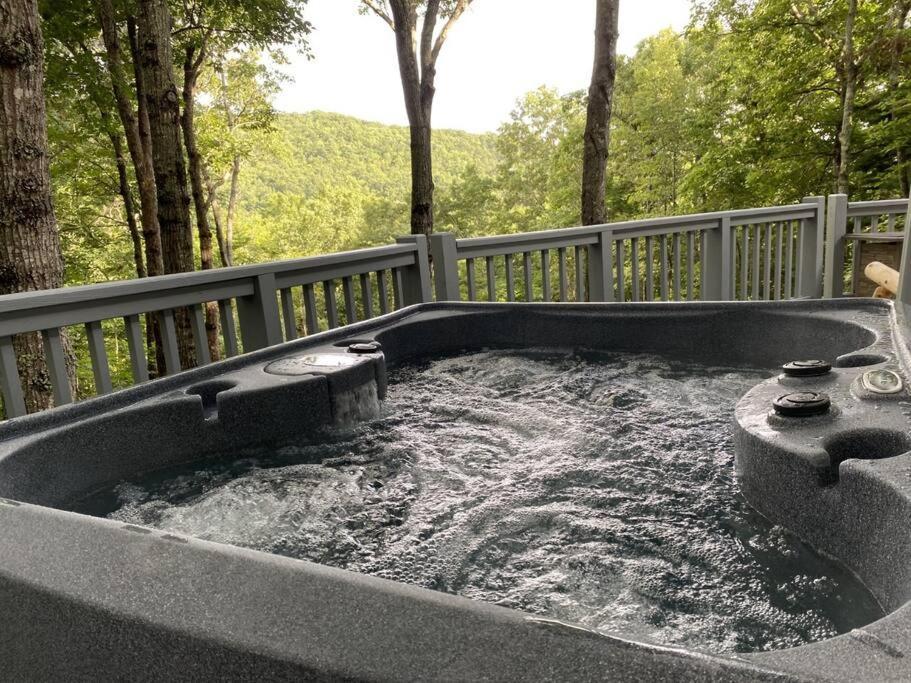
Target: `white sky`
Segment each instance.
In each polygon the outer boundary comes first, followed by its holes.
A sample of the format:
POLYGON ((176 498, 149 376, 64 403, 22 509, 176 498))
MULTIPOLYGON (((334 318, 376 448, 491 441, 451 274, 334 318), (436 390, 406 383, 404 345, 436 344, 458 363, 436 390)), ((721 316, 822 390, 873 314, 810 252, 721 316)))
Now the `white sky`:
MULTIPOLYGON (((439 57, 433 113, 434 128, 456 128, 476 132, 495 130, 508 116, 519 96, 543 84, 564 92, 588 87, 593 56, 594 0, 475 0, 451 31, 439 57)), ((357 14, 358 0, 308 0, 307 17, 316 26, 310 41, 316 59, 310 62, 295 53, 284 71, 294 79, 279 95, 275 104, 280 110, 302 112, 317 110, 336 112, 385 123, 406 124, 392 30, 376 16, 357 14)), ((681 30, 688 21, 690 0, 620 0, 619 52, 632 55, 638 42, 668 26, 681 30)))

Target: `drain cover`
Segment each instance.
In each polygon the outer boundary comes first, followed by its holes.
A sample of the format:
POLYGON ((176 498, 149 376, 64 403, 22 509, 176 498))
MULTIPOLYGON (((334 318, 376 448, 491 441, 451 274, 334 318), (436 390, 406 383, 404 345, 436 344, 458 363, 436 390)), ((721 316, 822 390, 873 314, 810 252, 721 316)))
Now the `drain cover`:
POLYGON ((792 361, 783 365, 782 370, 786 376, 795 377, 802 377, 823 375, 831 371, 831 364, 823 360, 813 359, 815 360, 800 360, 792 361))
POLYGON ((819 392, 798 392, 780 396, 773 401, 773 407, 776 413, 783 416, 796 417, 803 417, 824 414, 830 409, 831 401, 827 394, 819 392))
POLYGON ((900 392, 904 386, 901 378, 896 372, 886 369, 878 369, 865 372, 862 378, 863 386, 868 390, 874 393, 881 394, 892 394, 900 392))
POLYGON ((276 360, 265 366, 264 371, 271 374, 295 376, 347 367, 360 362, 358 358, 339 353, 326 353, 322 354, 312 354, 288 357, 276 360))
POLYGON ((347 347, 348 352, 356 354, 365 354, 376 353, 382 350, 382 347, 380 343, 376 341, 371 341, 367 342, 359 342, 351 344, 347 347))

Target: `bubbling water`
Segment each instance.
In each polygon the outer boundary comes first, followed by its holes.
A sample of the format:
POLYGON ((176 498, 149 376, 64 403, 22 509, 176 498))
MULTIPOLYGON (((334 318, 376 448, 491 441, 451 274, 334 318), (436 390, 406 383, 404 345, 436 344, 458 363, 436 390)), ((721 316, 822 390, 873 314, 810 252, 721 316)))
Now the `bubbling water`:
POLYGON ((771 525, 744 502, 734 481, 731 433, 732 410, 739 396, 768 374, 762 371, 698 366, 645 355, 547 351, 529 352, 492 351, 430 361, 391 372, 388 398, 375 419, 327 432, 318 442, 224 458, 122 484, 87 500, 83 510, 115 519, 330 565, 502 605, 652 642, 718 652, 742 652, 784 648, 831 637, 883 616, 874 599, 845 568, 820 556, 780 527, 771 525))

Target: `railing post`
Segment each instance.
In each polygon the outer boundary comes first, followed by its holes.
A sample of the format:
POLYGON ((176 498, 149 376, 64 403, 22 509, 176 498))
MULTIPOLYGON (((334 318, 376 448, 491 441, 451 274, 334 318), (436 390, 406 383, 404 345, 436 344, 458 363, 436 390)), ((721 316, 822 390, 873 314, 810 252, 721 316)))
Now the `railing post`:
POLYGON ((426 235, 410 235, 396 238, 396 243, 413 243, 415 247, 415 261, 414 265, 402 268, 402 306, 433 301, 432 296, 430 277, 428 248, 426 235))
POLYGON ((819 196, 804 197, 802 203, 811 203, 815 205, 814 218, 805 220, 804 224, 799 232, 797 259, 797 296, 807 298, 820 298, 823 294, 823 273, 825 234, 825 197, 819 196))
POLYGON ((435 292, 437 301, 460 301, 460 289, 458 277, 457 258, 457 247, 455 237, 449 233, 435 233, 430 235, 429 246, 433 264, 433 275, 435 292))
POLYGON ((705 232, 705 247, 702 257, 701 269, 702 273, 702 301, 725 301, 733 299, 733 247, 732 232, 729 214, 723 214, 720 220, 719 227, 705 232))
POLYGON ((253 278, 254 291, 252 295, 236 298, 237 309, 244 353, 282 343, 283 339, 277 302, 277 291, 274 273, 266 273, 253 278))
POLYGON ((589 248, 589 302, 610 302, 614 300, 614 289, 611 251, 613 240, 613 232, 610 228, 598 232, 598 242, 589 248))
MULTIPOLYGON (((823 296, 827 298, 843 297, 844 283, 844 272, 845 237, 847 226, 848 197, 844 194, 835 194, 828 197, 828 205, 826 215, 825 254, 825 262, 823 296)), ((807 255, 801 253, 801 264, 807 255)))
POLYGON ((896 295, 896 300, 904 304, 911 304, 911 240, 908 239, 911 234, 911 197, 910 195, 905 216, 904 232, 902 240, 902 246, 900 266, 899 286, 896 295))

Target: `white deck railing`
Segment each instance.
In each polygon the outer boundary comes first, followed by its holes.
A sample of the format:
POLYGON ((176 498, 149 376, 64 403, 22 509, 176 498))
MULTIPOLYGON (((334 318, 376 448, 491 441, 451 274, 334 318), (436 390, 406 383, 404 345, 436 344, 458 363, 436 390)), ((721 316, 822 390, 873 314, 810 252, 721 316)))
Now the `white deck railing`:
POLYGON ((94 394, 113 391, 105 335, 113 320, 122 320, 121 336, 128 347, 132 383, 148 381, 147 339, 141 316, 152 316, 158 321, 160 354, 167 374, 181 370, 176 312, 187 311, 197 366, 210 363, 203 306, 217 304, 220 316, 219 349, 227 357, 378 315, 410 304, 434 300, 539 301, 765 300, 841 296, 851 241, 879 239, 896 234, 907 200, 849 203, 843 194, 828 197, 807 197, 800 204, 618 222, 601 225, 462 239, 443 233, 401 238, 393 245, 301 259, 0 296, 0 389, 7 418, 26 413, 13 338, 20 333, 40 332, 56 405, 73 401, 61 333, 65 328, 84 327, 86 355, 94 377, 94 394), (826 273, 823 281, 824 227, 829 226, 825 251, 826 273), (434 274, 431 280, 428 251, 432 257, 434 274))

